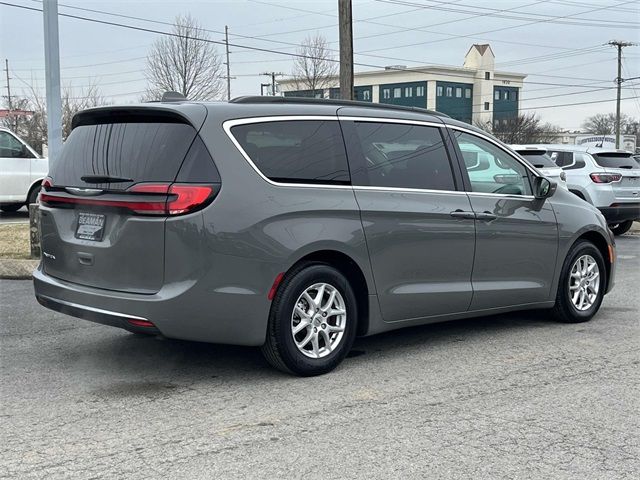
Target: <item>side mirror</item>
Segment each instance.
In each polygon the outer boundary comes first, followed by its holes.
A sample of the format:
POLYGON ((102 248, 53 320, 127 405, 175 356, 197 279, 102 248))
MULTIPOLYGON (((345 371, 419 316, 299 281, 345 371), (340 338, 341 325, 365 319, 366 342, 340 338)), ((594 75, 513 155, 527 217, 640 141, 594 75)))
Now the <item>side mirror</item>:
POLYGON ((545 199, 551 197, 555 192, 557 187, 556 183, 544 177, 536 177, 534 181, 533 189, 535 198, 540 199, 545 199))

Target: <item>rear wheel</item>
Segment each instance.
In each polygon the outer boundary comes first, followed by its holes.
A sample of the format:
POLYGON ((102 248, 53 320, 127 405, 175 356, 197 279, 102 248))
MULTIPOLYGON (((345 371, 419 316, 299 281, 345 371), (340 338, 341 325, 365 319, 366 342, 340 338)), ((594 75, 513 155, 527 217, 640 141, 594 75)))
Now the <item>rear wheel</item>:
POLYGON ((341 272, 328 265, 319 263, 307 263, 301 265, 286 276, 279 288, 271 308, 266 342, 262 348, 263 353, 268 362, 276 368, 282 371, 302 376, 310 376, 324 374, 334 369, 344 358, 352 346, 356 333, 357 311, 355 294, 348 281, 341 272))
POLYGON ((7 213, 10 213, 18 211, 24 205, 20 204, 6 204, 8 205, 4 205, 0 206, 0 210, 7 213))
POLYGON ((580 241, 573 246, 566 258, 561 272, 554 311, 554 315, 558 321, 569 323, 576 323, 588 321, 596 314, 599 309, 603 299, 606 287, 606 270, 603 256, 593 243, 586 241, 580 241))
POLYGON ((621 235, 629 231, 633 224, 633 220, 629 220, 627 221, 615 224, 609 225, 610 230, 616 235, 616 236, 621 235))

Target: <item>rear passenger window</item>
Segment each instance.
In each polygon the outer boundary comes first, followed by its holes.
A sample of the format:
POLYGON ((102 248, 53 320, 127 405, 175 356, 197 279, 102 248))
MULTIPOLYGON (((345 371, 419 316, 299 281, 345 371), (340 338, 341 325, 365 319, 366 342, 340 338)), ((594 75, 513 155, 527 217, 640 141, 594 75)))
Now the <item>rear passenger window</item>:
POLYGON ((450 163, 439 128, 415 125, 371 122, 355 122, 355 133, 361 148, 363 168, 358 171, 357 184, 367 186, 407 188, 443 190, 456 190, 450 163))
POLYGON ((338 122, 327 120, 296 120, 245 124, 232 127, 231 132, 256 167, 269 179, 280 182, 297 183, 348 184, 350 180, 343 140, 338 122))
POLYGON ((573 163, 573 153, 564 151, 548 151, 548 155, 552 158, 559 167, 565 167, 573 163))

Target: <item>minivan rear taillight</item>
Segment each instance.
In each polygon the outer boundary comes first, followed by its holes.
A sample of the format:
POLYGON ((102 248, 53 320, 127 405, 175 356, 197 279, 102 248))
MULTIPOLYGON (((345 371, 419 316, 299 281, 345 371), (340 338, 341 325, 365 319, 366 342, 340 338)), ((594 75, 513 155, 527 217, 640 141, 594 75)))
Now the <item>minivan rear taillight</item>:
POLYGON ((201 209, 211 202, 219 190, 219 184, 215 184, 155 183, 142 183, 131 186, 127 191, 114 193, 106 192, 102 195, 86 197, 66 194, 60 191, 50 192, 42 190, 40 202, 48 206, 82 205, 108 207, 125 209, 140 215, 171 216, 189 213, 201 209))
POLYGON ((612 174, 606 173, 590 173, 590 177, 594 183, 598 183, 600 184, 605 183, 609 183, 618 182, 622 179, 622 175, 616 173, 612 174))

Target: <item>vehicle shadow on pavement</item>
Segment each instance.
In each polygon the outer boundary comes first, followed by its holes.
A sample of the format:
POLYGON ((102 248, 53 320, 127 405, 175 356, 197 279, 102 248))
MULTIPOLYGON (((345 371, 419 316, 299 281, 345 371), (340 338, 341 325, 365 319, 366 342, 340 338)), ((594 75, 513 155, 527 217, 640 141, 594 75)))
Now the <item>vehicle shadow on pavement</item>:
MULTIPOLYGON (((162 389, 162 382, 168 382, 166 389, 171 389, 171 381, 182 384, 214 381, 220 379, 236 381, 285 379, 292 378, 271 368, 263 358, 258 348, 219 345, 119 333, 115 336, 96 340, 75 350, 74 358, 81 357, 106 374, 116 372, 122 382, 151 381, 162 389)), ((346 372, 371 360, 383 361, 456 343, 505 334, 516 329, 529 330, 542 327, 553 328, 548 311, 514 313, 412 327, 364 338, 358 338, 348 358, 336 372, 346 372)), ((136 386, 127 394, 135 394, 136 386)), ((141 386, 142 392, 147 387, 141 386)))

